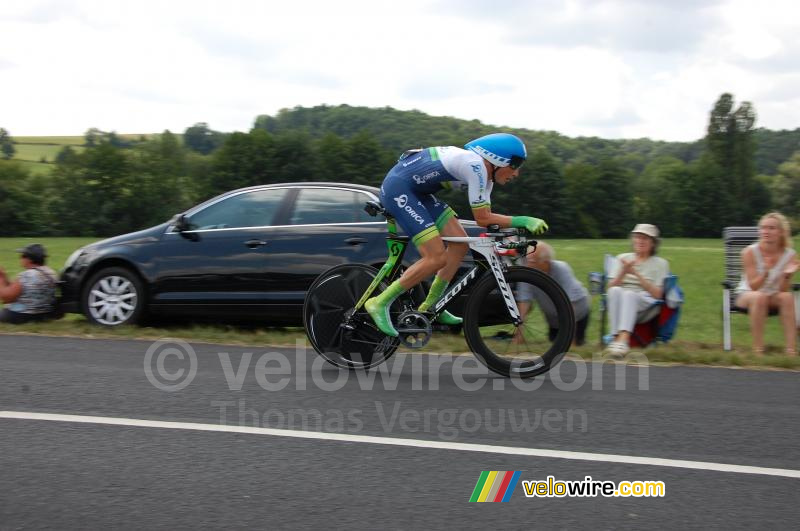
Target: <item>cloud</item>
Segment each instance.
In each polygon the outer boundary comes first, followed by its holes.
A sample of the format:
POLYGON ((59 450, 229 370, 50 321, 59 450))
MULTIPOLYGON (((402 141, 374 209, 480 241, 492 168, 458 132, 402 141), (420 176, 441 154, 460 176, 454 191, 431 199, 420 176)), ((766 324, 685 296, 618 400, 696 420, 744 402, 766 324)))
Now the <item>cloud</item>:
POLYGON ((779 75, 789 72, 796 72, 800 67, 800 39, 793 36, 779 40, 770 50, 764 49, 759 53, 752 52, 748 55, 742 54, 732 54, 731 62, 754 73, 761 73, 771 75, 779 75))
POLYGON ((205 20, 185 22, 184 34, 188 39, 208 55, 227 63, 237 65, 242 76, 254 77, 260 80, 315 87, 328 90, 342 88, 344 84, 339 76, 334 73, 326 72, 328 65, 320 65, 318 52, 309 53, 307 38, 294 33, 288 35, 285 25, 280 29, 265 31, 261 25, 238 26, 234 29, 227 29, 223 26, 210 24, 205 20))
POLYGON ((145 87, 124 85, 120 86, 104 86, 91 83, 87 85, 87 89, 92 89, 121 96, 134 102, 138 102, 142 104, 175 105, 185 103, 185 98, 178 95, 174 95, 156 90, 151 90, 145 87))
POLYGON ((752 73, 780 74, 800 69, 800 34, 797 30, 797 21, 799 14, 796 2, 784 0, 773 0, 768 4, 769 8, 756 2, 734 1, 723 10, 724 26, 718 30, 714 36, 714 46, 709 46, 708 55, 733 63, 752 73))
POLYGON ((796 50, 790 50, 772 55, 766 58, 755 60, 745 60, 739 61, 739 64, 749 70, 770 75, 778 75, 788 72, 796 72, 798 69, 798 59, 800 56, 800 47, 796 50))
POLYGON ((513 92, 513 86, 507 84, 464 80, 457 77, 451 78, 436 78, 424 77, 405 83, 399 91, 402 97, 414 100, 436 100, 463 97, 469 97, 493 95, 500 95, 513 92))
POLYGON ((769 4, 742 0, 592 0, 405 0, 402 6, 365 0, 266 2, 247 0, 141 0, 131 3, 90 0, 50 1, 8 0, 0 17, 0 34, 11 44, 0 51, 0 71, 13 81, 6 84, 7 99, 16 103, 4 110, 3 124, 19 134, 78 134, 93 126, 121 131, 180 130, 201 120, 220 130, 247 130, 257 114, 272 114, 283 108, 332 104, 409 109, 515 127, 555 130, 568 135, 630 137, 688 140, 702 137, 709 110, 722 92, 731 92, 739 100, 751 100, 759 113, 759 126, 793 128, 800 124, 797 78, 800 74, 800 34, 795 30, 800 8, 795 0, 770 0, 769 4))
POLYGON ((439 5, 467 16, 488 19, 507 29, 507 40, 520 44, 563 48, 596 47, 624 52, 676 53, 695 49, 722 22, 714 1, 626 0, 599 1, 583 0, 568 1, 518 2, 514 0, 498 0, 490 4, 481 0, 448 1, 439 5))
POLYGON ((618 128, 641 124, 643 121, 642 117, 633 109, 629 107, 619 107, 615 109, 608 109, 606 113, 602 113, 602 110, 598 110, 599 112, 593 117, 588 117, 579 121, 579 126, 606 128, 618 128))
POLYGON ((56 0, 50 0, 48 1, 35 1, 29 2, 4 4, 3 7, 4 12, 3 19, 30 24, 47 24, 54 23, 69 18, 74 18, 85 19, 83 11, 80 6, 74 5, 56 0))
POLYGON ((281 79, 290 83, 308 86, 309 85, 323 89, 332 90, 339 89, 344 87, 344 82, 339 77, 321 72, 312 70, 282 70, 281 79))
POLYGON ((269 41, 260 36, 252 36, 242 32, 226 31, 217 26, 203 23, 192 25, 184 29, 184 35, 190 39, 202 49, 212 55, 237 61, 245 61, 268 62, 279 55, 281 49, 280 45, 269 41))
POLYGON ((800 73, 793 73, 783 76, 773 76, 769 84, 756 94, 754 100, 769 101, 778 101, 780 102, 796 100, 800 99, 800 73))

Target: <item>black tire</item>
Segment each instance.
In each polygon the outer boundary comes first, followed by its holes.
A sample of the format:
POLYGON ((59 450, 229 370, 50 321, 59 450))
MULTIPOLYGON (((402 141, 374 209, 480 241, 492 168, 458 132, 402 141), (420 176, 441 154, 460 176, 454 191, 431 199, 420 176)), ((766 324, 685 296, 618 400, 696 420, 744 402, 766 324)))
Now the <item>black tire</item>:
POLYGON ((530 378, 547 372, 561 360, 568 350, 573 339, 575 324, 574 314, 571 303, 562 288, 545 273, 525 267, 511 267, 504 276, 516 294, 521 285, 526 284, 537 290, 537 308, 532 308, 520 326, 514 326, 494 277, 489 271, 480 279, 469 294, 463 324, 466 341, 472 351, 481 362, 494 372, 509 377, 530 378), (549 306, 550 320, 541 308, 549 306), (555 329, 554 337, 550 340, 551 328, 555 329))
POLYGON ((138 324, 143 317, 145 302, 143 284, 137 275, 130 270, 122 267, 108 267, 100 270, 93 274, 83 288, 81 296, 81 303, 84 314, 90 322, 103 326, 112 327, 128 324, 138 324))
MULTIPOLYGON (((320 275, 308 290, 304 305, 303 319, 307 337, 318 354, 337 367, 349 369, 367 369, 382 363, 394 353, 399 343, 399 339, 386 336, 375 325, 364 309, 354 314, 351 320, 352 328, 348 330, 341 326, 379 271, 365 264, 343 264, 332 268, 320 275)), ((403 311, 412 307, 415 303, 407 294, 398 298, 389 309, 393 320, 403 311)), ((381 283, 376 294, 388 287, 385 283, 381 283)))

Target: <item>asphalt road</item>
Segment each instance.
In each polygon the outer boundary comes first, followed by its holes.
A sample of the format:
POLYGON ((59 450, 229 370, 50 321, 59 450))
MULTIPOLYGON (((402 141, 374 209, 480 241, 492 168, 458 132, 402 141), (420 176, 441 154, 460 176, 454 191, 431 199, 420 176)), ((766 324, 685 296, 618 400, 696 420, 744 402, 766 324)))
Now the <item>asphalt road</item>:
POLYGON ((303 347, 276 349, 0 335, 0 412, 78 415, 70 420, 0 417, 0 528, 293 528, 297 527, 400 528, 742 528, 747 527, 796 528, 800 513, 800 373, 680 367, 632 367, 565 361, 554 373, 533 382, 512 382, 489 374, 468 357, 399 354, 380 372, 356 375, 327 365, 303 347), (523 480, 625 480, 664 481, 666 496, 646 498, 527 498, 518 484, 509 504, 467 503, 482 470, 517 470, 523 480), (205 430, 239 426, 288 430, 280 432, 234 433, 130 425, 126 419, 202 424, 205 430), (281 436, 303 430, 339 434, 348 440, 309 439, 281 436), (104 417, 124 425, 95 424, 85 417, 104 417), (370 437, 406 442, 412 446, 373 443, 370 437), (461 444, 482 445, 481 451, 465 451, 461 444), (553 450, 571 452, 557 459, 546 454, 553 450), (754 475, 736 467, 759 467, 754 475), (523 448, 537 455, 520 455, 523 448))

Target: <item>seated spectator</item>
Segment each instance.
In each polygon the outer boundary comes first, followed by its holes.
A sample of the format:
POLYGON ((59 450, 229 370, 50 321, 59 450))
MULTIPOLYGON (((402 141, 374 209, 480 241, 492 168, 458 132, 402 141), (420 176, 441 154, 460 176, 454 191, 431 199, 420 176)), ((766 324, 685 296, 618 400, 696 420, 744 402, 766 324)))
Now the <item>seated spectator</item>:
POLYGON ((750 320, 753 352, 760 357, 764 353, 764 331, 765 321, 770 309, 778 309, 784 333, 786 353, 792 356, 796 355, 796 322, 794 297, 791 291, 791 278, 797 271, 800 264, 792 247, 791 232, 788 220, 781 214, 774 212, 763 216, 759 222, 759 240, 742 251, 742 279, 737 289, 736 306, 747 309, 750 320))
POLYGON ((651 309, 658 300, 663 298, 664 281, 669 273, 669 265, 665 259, 655 256, 660 242, 658 228, 651 224, 637 224, 631 232, 631 237, 633 252, 618 255, 608 274, 609 281, 607 285, 607 305, 610 318, 610 332, 613 337, 605 352, 614 356, 624 356, 629 350, 631 334, 636 323, 646 321, 654 317, 651 309))
MULTIPOLYGON (((537 269, 551 276, 563 289, 571 301, 575 315, 576 325, 574 340, 574 345, 583 345, 585 341, 585 333, 591 309, 591 299, 587 290, 575 276, 571 267, 566 262, 555 260, 555 252, 549 244, 539 241, 534 252, 527 254, 527 266, 537 269)), ((557 316, 549 298, 533 292, 537 290, 528 284, 524 284, 520 287, 528 289, 518 289, 515 295, 521 315, 523 319, 530 310, 534 299, 539 305, 549 324, 549 340, 553 340, 557 333, 557 316)))
POLYGON ((32 321, 40 321, 52 318, 56 309, 56 291, 57 277, 54 271, 45 265, 47 253, 41 244, 31 244, 18 250, 23 270, 13 282, 9 281, 6 272, 0 267, 0 300, 9 306, 0 311, 0 322, 15 324, 20 324, 32 321))

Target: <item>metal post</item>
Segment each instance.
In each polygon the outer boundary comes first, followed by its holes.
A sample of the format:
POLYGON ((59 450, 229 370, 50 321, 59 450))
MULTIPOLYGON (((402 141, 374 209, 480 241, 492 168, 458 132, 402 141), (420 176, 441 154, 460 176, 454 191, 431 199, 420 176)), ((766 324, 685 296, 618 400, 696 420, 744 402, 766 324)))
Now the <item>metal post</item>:
POLYGON ((724 351, 731 351, 731 325, 730 321, 731 317, 730 312, 731 309, 730 304, 730 289, 723 289, 723 331, 724 351))

